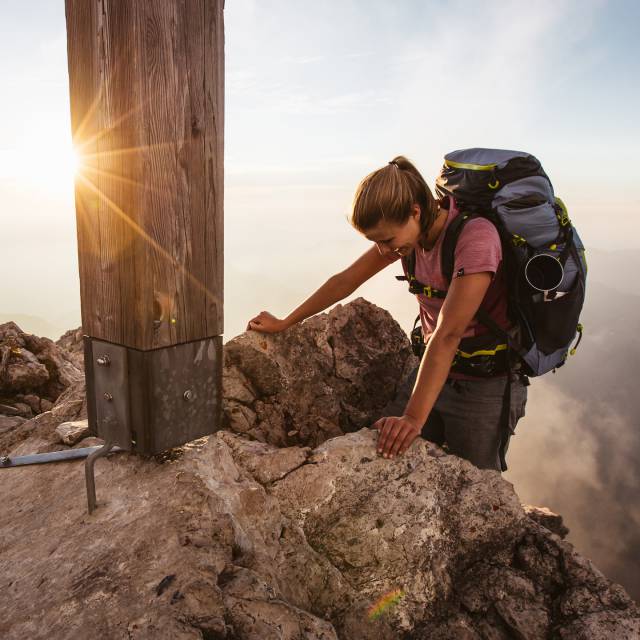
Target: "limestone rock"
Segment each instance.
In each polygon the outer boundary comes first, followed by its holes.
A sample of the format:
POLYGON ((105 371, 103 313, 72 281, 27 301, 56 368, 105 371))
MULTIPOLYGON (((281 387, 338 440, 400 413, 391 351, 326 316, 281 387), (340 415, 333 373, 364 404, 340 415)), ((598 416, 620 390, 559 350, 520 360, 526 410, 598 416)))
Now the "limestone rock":
POLYGON ((3 391, 20 391, 39 388, 49 380, 49 374, 46 366, 38 360, 36 356, 22 346, 14 346, 18 341, 6 341, 2 348, 2 360, 5 364, 0 371, 1 375, 0 384, 3 391))
POLYGON ((37 414, 41 412, 41 403, 40 399, 37 395, 33 394, 27 394, 22 397, 22 401, 29 406, 33 414, 37 414))
POLYGON ((618 585, 613 585, 567 543, 527 517, 511 485, 496 472, 480 470, 418 438, 404 456, 391 461, 375 455, 375 432, 367 428, 329 440, 315 449, 282 449, 225 431, 182 447, 179 455, 162 461, 121 452, 99 461, 95 467, 99 508, 91 517, 85 512, 83 461, 2 471, 5 500, 0 561, 1 638, 82 638, 89 627, 95 637, 172 638, 302 638, 332 640, 536 638, 634 638, 640 627, 639 609, 618 585), (399 601, 375 619, 371 610, 382 596, 398 589, 399 601), (108 600, 109 615, 91 604, 108 600))
POLYGON ((87 419, 87 413, 84 381, 81 380, 68 388, 63 392, 49 411, 45 411, 28 420, 24 420, 18 425, 10 430, 4 432, 0 431, 0 455, 7 455, 22 442, 30 438, 36 438, 44 444, 39 445, 46 450, 54 450, 60 447, 60 439, 55 430, 61 422, 87 419))
POLYGON ((273 447, 257 441, 239 441, 228 432, 223 431, 218 434, 231 449, 237 462, 261 484, 268 484, 284 478, 287 474, 304 464, 308 458, 311 450, 310 448, 290 447, 282 449, 273 447))
POLYGON ((13 406, 16 410, 18 415, 25 418, 29 418, 33 417, 33 411, 29 405, 22 402, 13 402, 13 406))
POLYGON ((369 426, 380 417, 416 364, 407 336, 388 312, 360 298, 347 305, 338 305, 329 313, 316 316, 279 334, 270 335, 248 332, 228 342, 224 350, 224 425, 230 429, 261 441, 281 446, 315 446, 330 438, 369 426))
POLYGON ((0 415, 0 434, 7 432, 20 425, 25 422, 25 419, 19 416, 6 416, 0 415))
POLYGON ((87 418, 86 395, 84 379, 82 379, 67 388, 59 397, 51 410, 51 415, 59 422, 66 421, 70 421, 87 418))
POLYGON ((14 406, 13 405, 1 404, 0 402, 0 415, 9 416, 15 416, 19 414, 19 410, 14 406))
POLYGON ((54 403, 62 392, 70 386, 79 383, 83 378, 82 371, 75 366, 71 358, 63 349, 47 338, 42 338, 22 332, 15 323, 11 322, 0 325, 0 403, 14 405, 12 399, 20 395, 33 413, 38 413, 42 410, 39 399, 43 398, 54 403))
POLYGON ((528 517, 537 522, 562 538, 564 538, 569 534, 569 529, 564 525, 562 516, 554 513, 549 509, 545 507, 540 507, 529 505, 522 505, 528 517))
POLYGON ((77 442, 72 448, 83 448, 101 446, 104 444, 104 440, 101 439, 94 436, 88 436, 77 442))
POLYGON ((78 327, 77 329, 73 329, 66 332, 56 341, 56 345, 58 346, 67 354, 74 365, 78 370, 83 371, 84 369, 84 355, 83 334, 82 327, 78 327))
MULTIPOLYGON (((83 460, 2 470, 3 517, 0 523, 0 631, 2 640, 86 637, 152 639, 420 640, 499 640, 548 638, 570 640, 640 637, 640 610, 627 594, 546 526, 558 521, 523 509, 513 487, 496 472, 481 470, 419 437, 404 455, 389 461, 376 455, 376 432, 367 426, 395 402, 415 364, 406 338, 383 311, 361 300, 311 320, 279 337, 246 333, 225 346, 225 418, 234 431, 226 430, 150 459, 120 451, 98 461, 95 468, 98 508, 90 517, 86 510, 83 460), (389 594, 397 594, 393 606, 378 606, 389 594)), ((54 430, 62 422, 86 419, 84 382, 71 382, 50 410, 0 432, 0 454, 23 455, 62 447, 54 430)), ((99 444, 98 439, 84 438, 75 447, 99 444)))
POLYGON ((87 420, 79 420, 81 421, 64 422, 57 426, 55 430, 60 439, 61 442, 67 445, 72 446, 89 435, 89 428, 87 420))
POLYGON ((51 340, 47 338, 42 338, 29 334, 25 334, 24 338, 27 347, 37 358, 41 362, 45 365, 50 375, 51 381, 48 391, 45 395, 55 399, 65 389, 83 379, 83 373, 74 364, 68 354, 51 340))

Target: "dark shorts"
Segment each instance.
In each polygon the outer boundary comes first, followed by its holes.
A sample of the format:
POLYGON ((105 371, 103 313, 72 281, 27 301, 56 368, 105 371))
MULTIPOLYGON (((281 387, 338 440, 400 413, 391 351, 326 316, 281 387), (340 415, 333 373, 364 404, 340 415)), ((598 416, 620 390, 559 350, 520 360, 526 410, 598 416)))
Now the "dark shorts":
MULTIPOLYGON (((501 470, 500 451, 504 428, 503 407, 507 381, 507 376, 492 378, 480 378, 472 380, 447 380, 422 430, 422 437, 446 448, 448 452, 467 459, 479 468, 501 470)), ((527 396, 526 381, 519 376, 512 375, 509 427, 512 434, 519 419, 524 416, 527 396)), ((509 436, 506 436, 504 445, 506 454, 509 436)))

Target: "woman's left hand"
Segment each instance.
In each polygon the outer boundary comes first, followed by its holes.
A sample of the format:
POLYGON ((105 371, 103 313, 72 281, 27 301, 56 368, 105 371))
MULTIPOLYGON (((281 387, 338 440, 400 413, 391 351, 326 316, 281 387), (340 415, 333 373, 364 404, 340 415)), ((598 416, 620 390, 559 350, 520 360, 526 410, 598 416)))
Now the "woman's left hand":
POLYGON ((385 417, 378 420, 372 427, 379 431, 377 446, 377 451, 386 458, 394 458, 396 455, 403 454, 415 439, 421 433, 422 428, 413 417, 406 415, 399 417, 385 417))

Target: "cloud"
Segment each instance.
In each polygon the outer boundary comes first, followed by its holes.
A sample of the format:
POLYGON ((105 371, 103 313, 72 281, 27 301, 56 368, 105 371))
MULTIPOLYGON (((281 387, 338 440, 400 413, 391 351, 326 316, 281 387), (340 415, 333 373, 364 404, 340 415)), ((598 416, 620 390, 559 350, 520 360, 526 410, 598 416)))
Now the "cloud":
MULTIPOLYGON (((610 578, 622 583, 636 600, 640 597, 640 433, 637 428, 637 416, 640 412, 640 401, 636 388, 640 373, 640 348, 635 340, 639 297, 610 290, 599 283, 590 293, 583 316, 587 332, 575 356, 555 374, 532 380, 526 416, 519 425, 509 450, 507 475, 524 501, 549 507, 562 514, 571 531, 569 539, 610 578)), ((621 266, 617 255, 600 254, 597 259, 603 273, 610 273, 621 266)))
POLYGON ((314 56, 303 56, 299 57, 291 56, 286 56, 280 59, 279 62, 285 64, 290 64, 303 65, 315 63, 320 62, 327 60, 327 56, 323 55, 316 55, 314 56))
POLYGON ((429 32, 413 34, 406 38, 394 58, 395 75, 401 82, 396 103, 398 114, 391 133, 398 139, 405 141, 408 151, 426 166, 437 170, 442 154, 450 149, 477 146, 512 148, 532 148, 544 158, 550 153, 545 147, 547 141, 540 133, 550 110, 547 103, 556 98, 549 88, 561 74, 567 83, 577 72, 577 66, 588 64, 583 54, 574 54, 577 38, 587 36, 600 3, 538 2, 532 4, 509 2, 476 4, 456 2, 448 5, 436 16, 429 32))

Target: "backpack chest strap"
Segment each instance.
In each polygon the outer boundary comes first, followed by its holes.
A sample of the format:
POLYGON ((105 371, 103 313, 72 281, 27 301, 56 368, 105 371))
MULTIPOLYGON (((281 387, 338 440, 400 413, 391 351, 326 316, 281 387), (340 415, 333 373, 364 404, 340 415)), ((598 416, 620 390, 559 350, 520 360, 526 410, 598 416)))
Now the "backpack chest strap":
POLYGON ((396 279, 400 281, 408 281, 409 285, 409 293, 416 295, 424 295, 429 298, 440 298, 442 299, 446 298, 447 292, 446 290, 440 290, 420 282, 414 277, 416 276, 410 274, 409 277, 403 276, 396 276, 396 279))

